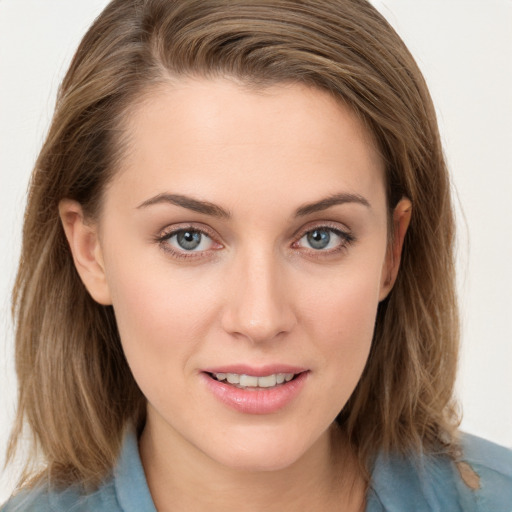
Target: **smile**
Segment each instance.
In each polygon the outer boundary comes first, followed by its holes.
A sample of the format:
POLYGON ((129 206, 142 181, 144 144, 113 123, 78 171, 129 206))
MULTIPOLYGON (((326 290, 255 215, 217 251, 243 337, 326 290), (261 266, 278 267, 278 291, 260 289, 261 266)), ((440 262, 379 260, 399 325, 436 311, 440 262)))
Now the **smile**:
POLYGON ((268 414, 275 413, 291 405, 298 397, 309 379, 310 371, 303 369, 289 367, 285 368, 281 367, 272 369, 262 369, 238 368, 239 373, 235 373, 234 368, 230 371, 217 371, 213 370, 201 372, 203 381, 211 394, 222 404, 241 413, 248 414, 268 414))
POLYGON ((214 379, 220 382, 225 382, 239 388, 244 389, 271 388, 292 380, 297 375, 293 373, 277 373, 264 376, 256 376, 244 374, 230 373, 215 373, 210 374, 214 379))

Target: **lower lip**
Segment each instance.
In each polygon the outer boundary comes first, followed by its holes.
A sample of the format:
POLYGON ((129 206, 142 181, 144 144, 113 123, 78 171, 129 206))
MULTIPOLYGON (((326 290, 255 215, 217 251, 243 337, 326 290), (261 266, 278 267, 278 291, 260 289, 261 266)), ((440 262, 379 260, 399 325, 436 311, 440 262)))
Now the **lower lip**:
POLYGON ((306 371, 301 373, 292 380, 286 383, 270 388, 242 389, 216 380, 205 373, 201 374, 208 388, 214 395, 218 399, 226 405, 240 412, 247 414, 268 414, 276 412, 284 408, 297 397, 304 386, 309 372, 306 371))

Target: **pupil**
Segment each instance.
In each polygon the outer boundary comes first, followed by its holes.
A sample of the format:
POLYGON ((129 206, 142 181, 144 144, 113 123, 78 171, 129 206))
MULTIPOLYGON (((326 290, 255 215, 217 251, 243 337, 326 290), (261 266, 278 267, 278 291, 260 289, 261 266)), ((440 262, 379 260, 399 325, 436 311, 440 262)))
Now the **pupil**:
POLYGON ((312 248, 318 249, 322 249, 328 246, 330 239, 330 233, 325 230, 314 230, 307 235, 308 241, 312 248))
POLYGON ((185 250, 192 250, 196 248, 200 245, 201 239, 201 233, 197 232, 184 231, 177 233, 177 241, 181 248, 185 250))

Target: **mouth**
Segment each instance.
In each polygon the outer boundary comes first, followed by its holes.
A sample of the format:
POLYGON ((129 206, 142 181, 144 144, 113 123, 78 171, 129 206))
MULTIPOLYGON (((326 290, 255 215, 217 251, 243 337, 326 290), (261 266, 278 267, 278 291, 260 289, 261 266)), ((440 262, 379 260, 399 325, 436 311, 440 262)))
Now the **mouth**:
POLYGON ((256 368, 243 365, 235 365, 231 367, 215 368, 206 369, 201 372, 207 389, 223 404, 244 414, 271 414, 284 409, 298 397, 309 379, 310 369, 280 365, 272 365, 256 368))
POLYGON ((218 372, 220 373, 213 373, 207 372, 208 376, 216 381, 224 383, 240 389, 250 390, 267 389, 279 387, 295 379, 303 372, 295 373, 275 373, 267 375, 259 376, 245 374, 229 373, 218 372))

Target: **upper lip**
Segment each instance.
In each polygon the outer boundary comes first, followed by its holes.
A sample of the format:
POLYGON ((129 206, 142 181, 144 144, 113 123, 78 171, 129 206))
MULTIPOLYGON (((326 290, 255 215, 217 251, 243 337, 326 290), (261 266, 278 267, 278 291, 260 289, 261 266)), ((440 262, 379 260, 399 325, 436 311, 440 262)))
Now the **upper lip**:
POLYGON ((298 374, 308 370, 307 368, 284 364, 272 364, 259 366, 255 366, 244 364, 230 364, 228 365, 216 366, 202 370, 203 372, 212 374, 221 373, 226 373, 243 374, 258 377, 281 373, 286 374, 291 374, 289 373, 298 374))

